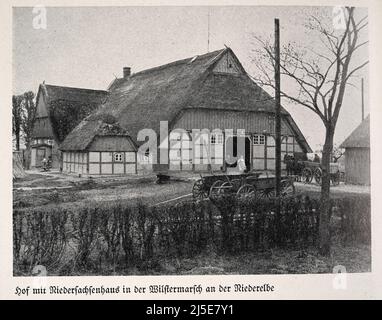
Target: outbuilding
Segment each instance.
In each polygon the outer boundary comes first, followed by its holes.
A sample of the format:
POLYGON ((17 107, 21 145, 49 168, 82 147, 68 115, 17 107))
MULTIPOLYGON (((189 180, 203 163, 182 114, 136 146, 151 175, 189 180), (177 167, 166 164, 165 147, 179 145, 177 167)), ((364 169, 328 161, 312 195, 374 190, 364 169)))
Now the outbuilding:
POLYGON ((370 185, 370 115, 368 115, 366 119, 352 132, 340 146, 340 147, 345 149, 344 158, 345 156, 345 182, 349 184, 353 184, 370 185))
POLYGON ((114 175, 135 174, 137 171, 136 147, 130 136, 126 130, 120 127, 115 118, 109 115, 91 115, 81 122, 67 137, 64 142, 60 145, 60 149, 63 153, 63 172, 85 175, 114 175), (81 135, 76 134, 80 131, 81 135))
POLYGON ((50 160, 52 168, 59 169, 62 164, 62 155, 58 148, 59 145, 74 128, 87 116, 93 113, 97 107, 105 101, 108 94, 107 91, 49 85, 44 83, 39 86, 36 101, 36 105, 37 109, 33 132, 33 138, 31 148, 31 168, 41 167, 43 159, 50 160))

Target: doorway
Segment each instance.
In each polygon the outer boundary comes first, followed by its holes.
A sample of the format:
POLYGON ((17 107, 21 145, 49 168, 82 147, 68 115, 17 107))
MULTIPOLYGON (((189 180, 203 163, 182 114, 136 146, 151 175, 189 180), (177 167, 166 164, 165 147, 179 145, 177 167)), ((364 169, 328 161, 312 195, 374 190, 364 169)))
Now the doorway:
MULTIPOLYGON (((228 136, 226 140, 225 151, 225 164, 226 168, 236 168, 237 166, 237 159, 241 156, 238 152, 238 137, 236 136, 228 136)), ((245 136, 244 139, 244 158, 247 171, 251 171, 251 140, 249 136, 245 136)))
POLYGON ((42 161, 45 157, 46 159, 46 149, 44 148, 37 148, 36 151, 36 166, 38 167, 42 166, 42 161))

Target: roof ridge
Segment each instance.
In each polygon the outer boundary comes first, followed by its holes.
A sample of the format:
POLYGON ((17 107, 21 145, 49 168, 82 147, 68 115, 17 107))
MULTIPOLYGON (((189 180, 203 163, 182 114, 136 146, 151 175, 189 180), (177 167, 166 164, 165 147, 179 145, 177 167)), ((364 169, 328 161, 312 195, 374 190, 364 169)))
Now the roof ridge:
POLYGON ((206 64, 207 65, 213 64, 214 62, 218 60, 218 59, 225 51, 229 49, 228 47, 225 48, 218 51, 220 51, 216 56, 209 60, 206 64))
POLYGON ((214 59, 222 53, 227 48, 223 48, 223 49, 216 50, 211 52, 205 53, 201 55, 194 55, 194 56, 178 60, 165 64, 147 69, 138 72, 131 75, 131 77, 148 73, 155 71, 161 70, 168 67, 186 63, 190 60, 196 57, 198 57, 194 60, 197 60, 206 56, 209 55, 216 53, 216 56, 212 59, 214 59))
POLYGON ((65 86, 53 85, 44 83, 42 86, 47 87, 61 88, 68 89, 72 89, 85 91, 100 92, 104 93, 108 93, 108 91, 106 90, 97 89, 81 88, 77 87, 65 86))

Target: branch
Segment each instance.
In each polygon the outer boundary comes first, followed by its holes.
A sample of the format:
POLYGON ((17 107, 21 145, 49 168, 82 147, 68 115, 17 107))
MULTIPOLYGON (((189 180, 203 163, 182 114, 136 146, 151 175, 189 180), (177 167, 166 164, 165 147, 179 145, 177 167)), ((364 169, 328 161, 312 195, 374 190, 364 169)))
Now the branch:
POLYGON ((365 62, 352 70, 347 76, 345 79, 346 82, 357 70, 358 70, 362 68, 368 64, 370 62, 368 61, 365 62))

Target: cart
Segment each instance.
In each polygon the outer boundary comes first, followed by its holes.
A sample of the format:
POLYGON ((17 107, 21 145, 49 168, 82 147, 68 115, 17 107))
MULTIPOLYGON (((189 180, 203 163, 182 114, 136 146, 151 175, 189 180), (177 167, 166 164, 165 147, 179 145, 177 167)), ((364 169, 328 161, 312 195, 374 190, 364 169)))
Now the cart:
MULTIPOLYGON (((316 183, 321 184, 322 180, 322 169, 321 164, 317 162, 307 161, 302 161, 303 168, 301 174, 301 181, 305 183, 312 183, 314 177, 316 183)), ((338 185, 340 182, 341 178, 341 174, 338 163, 330 163, 330 180, 333 185, 338 185)))
MULTIPOLYGON (((239 197, 252 195, 258 198, 271 198, 276 196, 275 187, 275 176, 259 176, 262 174, 258 172, 256 173, 249 173, 234 175, 211 175, 205 176, 195 182, 193 187, 192 194, 195 199, 202 199, 209 198, 212 200, 216 199, 220 196, 229 194, 233 194, 239 197)), ((295 193, 294 178, 293 176, 283 176, 281 180, 281 196, 287 196, 295 193)))

